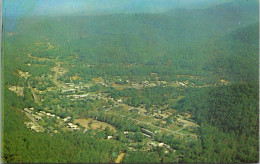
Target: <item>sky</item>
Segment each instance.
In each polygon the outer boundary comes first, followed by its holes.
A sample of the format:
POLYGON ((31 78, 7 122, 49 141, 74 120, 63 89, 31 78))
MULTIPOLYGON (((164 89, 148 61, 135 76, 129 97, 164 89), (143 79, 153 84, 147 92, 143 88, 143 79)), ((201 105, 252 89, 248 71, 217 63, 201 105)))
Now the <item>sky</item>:
POLYGON ((172 9, 177 8, 185 8, 189 9, 194 8, 203 8, 213 6, 217 4, 226 3, 234 0, 2 0, 3 4, 2 12, 8 16, 16 16, 20 17, 30 15, 49 15, 53 16, 73 14, 93 15, 100 14, 128 13, 152 13, 165 12, 172 9))
POLYGON ((34 16, 34 20, 36 18, 35 16, 55 16, 78 15, 102 15, 106 14, 127 13, 160 13, 179 8, 194 9, 205 8, 221 4, 230 2, 235 0, 2 0, 2 17, 5 22, 6 28, 13 30, 18 19, 22 19, 26 17, 34 16))

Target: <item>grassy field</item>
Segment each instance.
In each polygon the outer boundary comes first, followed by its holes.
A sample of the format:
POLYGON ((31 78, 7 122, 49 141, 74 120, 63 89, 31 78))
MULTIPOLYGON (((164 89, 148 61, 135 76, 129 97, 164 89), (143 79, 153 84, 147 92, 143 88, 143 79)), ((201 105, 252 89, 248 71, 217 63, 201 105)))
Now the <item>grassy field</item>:
POLYGON ((87 129, 93 129, 95 130, 100 129, 105 130, 106 127, 109 127, 111 131, 116 132, 117 132, 116 128, 111 125, 107 123, 96 120, 93 118, 89 118, 87 119, 75 119, 74 121, 75 123, 79 123, 79 124, 87 129))

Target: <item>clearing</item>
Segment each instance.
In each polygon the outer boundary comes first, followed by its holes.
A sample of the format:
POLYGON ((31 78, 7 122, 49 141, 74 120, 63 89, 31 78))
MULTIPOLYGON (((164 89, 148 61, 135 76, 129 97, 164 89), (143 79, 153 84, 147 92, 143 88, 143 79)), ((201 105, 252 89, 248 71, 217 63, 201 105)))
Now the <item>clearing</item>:
POLYGON ((109 127, 111 131, 116 132, 118 131, 111 125, 107 123, 96 120, 92 118, 87 118, 89 119, 75 119, 74 121, 75 123, 79 123, 79 124, 87 129, 93 129, 95 130, 100 129, 105 130, 106 127, 109 127))
POLYGON ((22 97, 24 96, 23 89, 24 91, 24 87, 18 86, 10 86, 8 89, 14 92, 19 96, 23 96, 22 97))

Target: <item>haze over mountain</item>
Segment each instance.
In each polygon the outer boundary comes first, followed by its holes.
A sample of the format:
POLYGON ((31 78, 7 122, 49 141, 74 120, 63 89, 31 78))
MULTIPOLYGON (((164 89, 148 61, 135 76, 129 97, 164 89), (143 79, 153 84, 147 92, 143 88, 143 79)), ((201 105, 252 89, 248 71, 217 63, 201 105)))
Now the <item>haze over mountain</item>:
POLYGON ((212 1, 204 0, 143 0, 130 0, 132 1, 124 0, 86 0, 78 0, 74 1, 70 0, 57 0, 59 1, 51 0, 38 0, 34 1, 28 0, 19 1, 13 0, 8 1, 4 1, 3 5, 6 10, 4 12, 9 16, 21 16, 29 14, 36 15, 55 15, 82 14, 92 15, 101 14, 128 13, 152 13, 165 12, 165 11, 177 8, 196 9, 210 7, 219 4, 227 3, 233 0, 210 0, 212 1))
POLYGON ((3 0, 2 75, 3 114, 2 129, 3 144, 1 157, 4 163, 137 163, 195 163, 256 163, 259 159, 259 78, 259 7, 258 0, 18 0, 3 0))

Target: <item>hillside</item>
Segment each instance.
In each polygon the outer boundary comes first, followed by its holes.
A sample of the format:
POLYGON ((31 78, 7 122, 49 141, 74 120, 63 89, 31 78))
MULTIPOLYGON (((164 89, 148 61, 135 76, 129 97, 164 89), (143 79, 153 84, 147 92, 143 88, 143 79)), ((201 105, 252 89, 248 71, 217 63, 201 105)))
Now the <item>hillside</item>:
POLYGON ((28 0, 19 1, 20 6, 8 0, 10 8, 3 13, 13 13, 4 17, 2 51, 2 155, 3 162, 10 163, 134 163, 241 163, 257 162, 259 158, 259 94, 259 82, 258 78, 259 64, 259 43, 258 0, 218 0, 203 2, 207 0, 185 0, 186 9, 167 5, 167 10, 157 11, 167 3, 174 4, 183 1, 157 1, 159 5, 154 12, 150 12, 153 7, 150 3, 156 0, 138 1, 122 1, 122 6, 114 4, 110 7, 107 0, 93 1, 51 1, 52 3, 42 0, 32 3, 28 0), (86 10, 82 5, 90 2, 98 7, 100 1, 108 4, 96 10, 86 10), (67 14, 64 9, 72 4, 76 5, 67 14), (122 8, 128 8, 129 13, 121 13, 122 8), (76 12, 75 8, 85 9, 76 12), (45 10, 53 13, 44 14, 45 10), (114 6, 116 11, 110 12, 114 6), (18 16, 13 12, 17 9, 18 16))
MULTIPOLYGON (((51 54, 51 56, 60 56, 64 58, 71 57, 76 53, 78 57, 74 62, 84 64, 85 63, 99 65, 96 68, 97 72, 104 70, 99 64, 113 64, 124 72, 133 72, 141 66, 147 70, 140 74, 149 74, 152 72, 157 72, 162 75, 182 74, 205 75, 210 76, 210 71, 218 72, 214 63, 217 59, 212 59, 211 56, 218 56, 211 51, 219 50, 219 46, 223 47, 224 51, 222 55, 236 52, 235 47, 226 47, 228 44, 225 37, 236 30, 241 29, 257 22, 258 18, 258 9, 255 1, 246 2, 242 1, 235 1, 205 9, 193 9, 174 10, 159 14, 117 14, 97 16, 75 16, 77 15, 54 17, 42 16, 36 19, 22 19, 18 27, 20 31, 16 38, 17 42, 21 41, 28 45, 32 44, 32 42, 40 42, 48 39, 54 47, 62 47, 62 51, 50 50, 43 52, 36 52, 38 56, 45 56, 51 54), (128 68, 124 68, 123 64, 134 64, 128 68)), ((121 75, 118 73, 112 73, 109 71, 104 74, 121 75)), ((9 40, 13 37, 7 37, 9 40)), ((78 71, 82 73, 86 71, 78 71)), ((231 71, 228 75, 232 75, 231 71)), ((83 69, 88 71, 88 68, 83 69)))
POLYGON ((244 28, 241 28, 227 35, 221 39, 216 41, 214 45, 208 49, 209 56, 208 61, 205 67, 212 71, 217 73, 219 76, 224 77, 230 80, 239 81, 241 80, 246 81, 258 81, 258 76, 259 70, 256 66, 259 62, 258 57, 259 47, 259 38, 258 34, 259 24, 255 22, 255 24, 248 26, 244 28))

